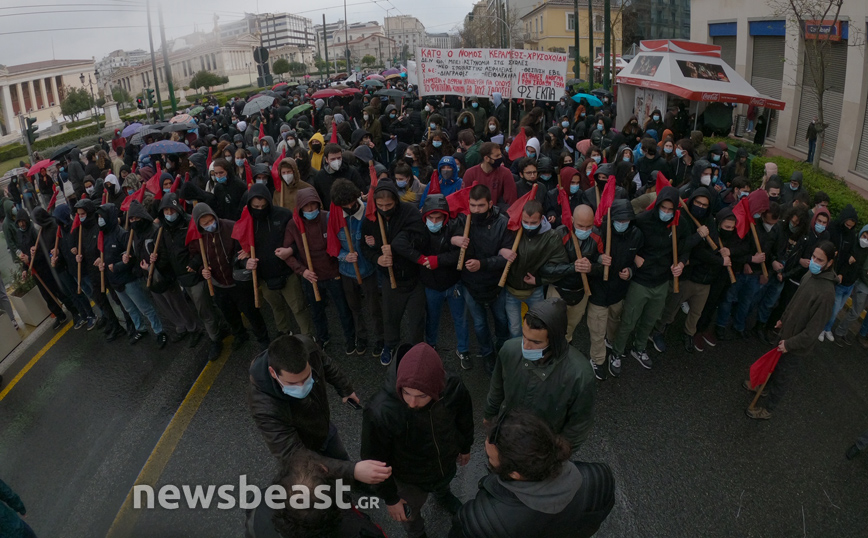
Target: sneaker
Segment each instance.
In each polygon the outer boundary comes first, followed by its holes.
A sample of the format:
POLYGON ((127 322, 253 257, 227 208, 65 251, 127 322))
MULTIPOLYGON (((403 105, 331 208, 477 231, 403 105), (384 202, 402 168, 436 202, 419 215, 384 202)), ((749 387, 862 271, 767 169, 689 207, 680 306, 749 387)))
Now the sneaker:
POLYGON ((249 335, 247 331, 243 330, 234 336, 231 348, 233 352, 241 348, 249 339, 249 335))
POLYGON ((447 490, 445 493, 439 495, 435 495, 435 498, 439 504, 451 514, 453 515, 457 514, 459 510, 463 505, 463 504, 452 492, 447 490))
POLYGON ((645 351, 638 351, 634 349, 630 352, 632 357, 638 361, 644 369, 652 369, 652 361, 648 355, 645 351))
POLYGON ((88 324, 88 320, 85 318, 80 318, 76 320, 72 329, 77 330, 83 327, 88 324))
POLYGON ((456 355, 458 356, 460 365, 462 369, 467 370, 471 370, 473 366, 472 359, 469 353, 466 352, 456 351, 456 355))
MULTIPOLYGON (((749 378, 743 382, 742 386, 747 390, 753 393, 755 393, 758 387, 756 388, 752 388, 750 382, 749 378)), ((768 389, 764 388, 764 389, 761 395, 763 397, 767 397, 768 395, 768 389)))
POLYGON ((91 318, 87 318, 86 330, 89 331, 97 327, 97 319, 94 317, 89 317, 91 318))
POLYGON ((777 340, 772 332, 763 327, 757 328, 757 334, 761 342, 769 346, 776 346, 777 340))
POLYGON ((665 353, 667 348, 666 347, 664 335, 661 331, 655 331, 650 337, 649 335, 649 340, 653 345, 656 350, 661 353, 665 353))
POLYGON ((695 350, 694 341, 694 337, 686 334, 682 337, 685 350, 689 353, 693 353, 695 350))
POLYGON ((710 347, 715 347, 718 343, 715 333, 710 331, 705 331, 707 332, 702 333, 702 338, 705 343, 710 347))
POLYGON ((605 345, 606 348, 611 350, 612 348, 612 344, 608 339, 607 337, 604 337, 604 341, 605 345))
POLYGON ((356 343, 355 347, 355 351, 357 355, 362 356, 360 355, 365 355, 367 352, 367 343, 364 341, 360 341, 356 343))
POLYGON ((825 332, 821 332, 818 338, 819 342, 824 342, 824 341, 826 337, 826 332, 824 331, 825 332))
POLYGON ((371 353, 373 357, 378 357, 381 355, 383 347, 384 347, 384 343, 381 339, 375 343, 371 350, 371 353))
POLYGON ((56 318, 54 323, 52 326, 52 330, 57 330, 63 326, 66 322, 68 318, 69 317, 65 315, 61 318, 56 318))
POLYGON ((682 311, 685 315, 689 313, 690 309, 690 307, 688 303, 686 302, 682 302, 681 305, 681 309, 682 311))
POLYGON ((141 331, 134 331, 132 335, 131 334, 128 340, 130 345, 134 345, 141 341, 146 335, 147 337, 147 332, 141 331))
POLYGON ((161 349, 165 348, 168 342, 168 337, 165 332, 161 332, 161 333, 157 335, 157 338, 158 348, 161 349))
POLYGON ((698 352, 703 352, 705 343, 703 338, 699 334, 695 334, 692 338, 693 342, 693 348, 698 352))
POLYGON ((853 342, 849 332, 845 334, 838 336, 835 341, 838 346, 841 347, 848 346, 852 346, 853 342))
POLYGON ((384 366, 389 366, 393 360, 391 349, 387 346, 383 346, 382 350, 379 356, 380 360, 380 364, 384 366))
POLYGON ((189 349, 193 349, 197 347, 201 341, 205 334, 201 331, 196 331, 190 334, 190 340, 187 346, 189 349))
POLYGON ((211 341, 207 357, 209 361, 214 361, 218 359, 222 352, 223 348, 223 344, 221 340, 217 340, 215 341, 211 341))
POLYGON ((356 354, 356 347, 355 343, 351 342, 347 342, 345 346, 345 353, 347 356, 351 356, 356 354))
POLYGON ((608 372, 614 377, 618 377, 621 372, 622 359, 624 359, 626 355, 616 355, 613 353, 608 356, 608 372))
POLYGON ((108 335, 112 333, 115 329, 113 325, 109 323, 108 322, 104 317, 100 318, 101 321, 102 319, 103 326, 103 330, 104 334, 108 335))
POLYGON ((771 411, 768 410, 762 407, 756 407, 752 408, 749 408, 745 410, 746 417, 756 420, 766 420, 770 419, 772 415, 771 411))
POLYGON ((825 336, 825 339, 829 342, 835 342, 835 338, 832 332, 830 331, 826 331, 824 332, 825 336))
POLYGON ((851 460, 858 456, 861 451, 855 444, 851 445, 846 452, 845 456, 847 460, 851 460))
POLYGON ((605 364, 598 365, 592 361, 590 361, 594 372, 595 378, 598 380, 603 381, 607 379, 606 366, 605 364))

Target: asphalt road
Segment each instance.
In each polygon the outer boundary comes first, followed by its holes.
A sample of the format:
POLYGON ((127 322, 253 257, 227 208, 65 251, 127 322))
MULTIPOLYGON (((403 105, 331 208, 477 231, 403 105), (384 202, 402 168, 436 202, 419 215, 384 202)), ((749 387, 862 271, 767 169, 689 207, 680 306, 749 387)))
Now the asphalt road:
MULTIPOLYGON (((656 366, 649 372, 628 358, 621 378, 598 383, 595 430, 578 455, 579 459, 609 463, 617 480, 617 504, 597 536, 606 537, 717 537, 864 536, 868 523, 868 454, 847 462, 843 452, 868 425, 868 354, 858 346, 843 348, 825 342, 803 363, 790 392, 770 422, 752 422, 742 414, 752 395, 740 387, 750 363, 767 350, 757 340, 726 342, 709 352, 686 354, 673 331, 664 357, 651 350, 656 366)), ((204 346, 192 351, 180 343, 159 351, 152 337, 131 348, 124 340, 105 345, 101 333, 67 330, 0 400, 0 477, 19 493, 28 509, 28 522, 40 536, 72 538, 106 536, 185 537, 235 537, 243 535, 243 509, 134 510, 123 503, 140 474, 160 486, 239 484, 239 475, 265 489, 277 470, 246 410, 247 366, 257 350, 252 343, 223 360, 208 364, 204 346)), ((452 490, 462 499, 472 498, 485 468, 481 414, 488 380, 479 363, 474 370, 460 373, 474 397, 478 436, 469 466, 460 469, 452 490)), ((382 384, 383 369, 374 357, 346 358, 336 321, 329 350, 349 373, 362 400, 370 397, 382 384)), ((358 456, 361 414, 343 405, 332 391, 332 413, 351 455, 358 456)), ((448 513, 430 503, 423 512, 430 536, 445 536, 450 525, 448 513)), ((448 314, 444 313, 440 351, 447 369, 459 372, 448 314)), ((381 508, 370 512, 392 537, 404 535, 381 508)), ((587 354, 587 327, 580 325, 573 343, 587 354)), ((48 333, 27 356, 34 356, 54 334, 48 333)))

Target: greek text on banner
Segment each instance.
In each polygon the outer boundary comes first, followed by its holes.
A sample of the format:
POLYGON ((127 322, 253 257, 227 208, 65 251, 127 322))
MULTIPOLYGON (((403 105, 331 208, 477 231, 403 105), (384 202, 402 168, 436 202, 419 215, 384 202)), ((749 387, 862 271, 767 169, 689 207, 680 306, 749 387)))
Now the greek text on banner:
POLYGON ((567 54, 517 49, 444 49, 418 48, 416 59, 420 95, 451 95, 487 97, 498 91, 505 97, 546 101, 555 101, 562 95, 565 87, 567 64, 567 54))

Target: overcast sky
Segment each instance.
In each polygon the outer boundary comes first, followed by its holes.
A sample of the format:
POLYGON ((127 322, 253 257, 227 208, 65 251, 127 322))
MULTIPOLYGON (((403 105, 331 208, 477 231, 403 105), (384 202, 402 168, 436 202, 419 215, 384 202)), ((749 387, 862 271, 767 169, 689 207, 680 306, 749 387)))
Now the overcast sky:
MULTIPOLYGON (((53 59, 87 59, 93 56, 98 61, 112 50, 141 48, 148 51, 148 38, 145 0, 29 0, 0 0, 0 64, 11 65, 53 59), (62 30, 65 28, 89 28, 74 30, 62 30)), ((343 19, 343 4, 341 0, 228 0, 163 0, 167 39, 191 33, 196 28, 208 30, 213 29, 213 17, 216 12, 222 23, 242 19, 244 12, 288 12, 305 16, 320 25, 324 13, 328 23, 343 19)), ((473 0, 437 0, 433 2, 414 0, 347 0, 347 18, 352 22, 378 20, 381 24, 388 8, 390 15, 400 14, 417 16, 431 33, 456 30, 473 4, 473 0)), ((154 27, 155 51, 159 46, 159 34, 157 30, 157 4, 162 0, 151 0, 154 27)))

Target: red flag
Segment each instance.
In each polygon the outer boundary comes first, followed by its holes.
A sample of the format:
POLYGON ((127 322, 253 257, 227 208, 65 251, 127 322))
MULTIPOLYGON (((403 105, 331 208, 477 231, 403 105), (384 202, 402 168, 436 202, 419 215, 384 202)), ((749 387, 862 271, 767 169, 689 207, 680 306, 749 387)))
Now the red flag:
POLYGON ((327 227, 327 251, 330 256, 335 257, 339 255, 341 248, 341 244, 339 238, 339 232, 348 224, 343 213, 343 209, 332 202, 329 209, 329 215, 327 227))
POLYGON ((514 161, 526 155, 526 151, 527 137, 523 127, 522 127, 514 138, 510 145, 508 156, 511 161, 514 161))
POLYGON ((736 230, 739 238, 743 238, 750 232, 750 225, 753 220, 753 218, 751 214, 747 197, 741 199, 734 205, 732 210, 733 214, 736 218, 736 230))
POLYGON ((231 237, 239 241, 242 250, 249 253, 254 241, 253 223, 253 219, 250 214, 247 206, 245 206, 239 219, 235 224, 232 232, 231 237))
POLYGON ((271 171, 273 182, 275 192, 280 192, 282 189, 283 183, 281 180, 279 169, 280 168, 280 164, 286 156, 286 148, 285 146, 279 158, 273 163, 271 171))
POLYGON ((598 167, 596 163, 591 163, 592 170, 591 174, 587 175, 589 182, 590 187, 594 187, 595 185, 595 177, 596 171, 598 167))
POLYGON ((170 188, 170 193, 175 193, 180 186, 181 182, 181 178, 180 174, 177 174, 175 180, 170 188))
POLYGON ((439 180, 439 176, 437 172, 438 171, 434 171, 428 184, 426 189, 427 191, 427 195, 441 194, 441 190, 439 180))
POLYGON ((449 209, 449 217, 453 219, 457 217, 458 214, 469 214, 469 194, 471 187, 469 186, 457 191, 447 196, 446 199, 449 209))
POLYGON ((514 231, 521 228, 521 216, 524 207, 527 202, 536 198, 538 184, 535 183, 532 188, 531 191, 516 200, 507 210, 509 216, 508 229, 514 231))
POLYGON ((104 253, 104 236, 103 231, 99 231, 98 236, 98 248, 99 252, 104 253))
POLYGON ((199 238, 201 238, 201 234, 198 229, 198 223, 192 221, 191 218, 186 236, 185 245, 187 245, 192 241, 198 241, 199 238))
POLYGON ((244 165, 245 174, 246 180, 246 184, 248 189, 253 183, 253 179, 252 170, 249 161, 245 160, 244 165))
POLYGON ((769 376, 774 370, 778 362, 782 355, 782 353, 779 349, 775 348, 768 352, 758 359, 750 368, 750 386, 755 389, 765 383, 769 376))
POLYGON ((330 140, 330 143, 334 144, 338 144, 338 134, 336 130, 337 126, 336 123, 333 122, 330 140))
POLYGON ((260 122, 259 133, 259 140, 261 140, 265 135, 264 127, 264 123, 262 122, 260 122))
POLYGON ((212 158, 212 153, 213 147, 209 146, 208 150, 208 154, 206 160, 206 169, 210 169, 211 164, 213 159, 212 158))
POLYGON ((162 197, 162 181, 160 180, 161 174, 161 169, 158 161, 155 166, 155 172, 153 176, 144 184, 147 190, 154 194, 154 198, 159 201, 162 197))
POLYGON ((609 176, 600 198, 600 202, 595 213, 595 226, 600 227, 603 221, 603 217, 607 214, 614 201, 616 189, 616 181, 615 176, 609 176))
POLYGON ((298 211, 293 212, 293 220, 300 234, 305 234, 306 230, 304 222, 304 219, 300 210, 296 210, 298 211))
POLYGON ((125 197, 125 198, 121 205, 121 211, 128 211, 131 203, 134 200, 142 204, 144 195, 145 187, 143 186, 133 193, 125 197))
POLYGON ((365 217, 372 222, 377 220, 377 211, 374 197, 374 193, 378 182, 377 175, 373 162, 374 161, 369 162, 370 184, 365 213, 365 217))
POLYGON ((135 173, 136 172, 138 163, 136 162, 135 161, 131 167, 131 173, 135 173))
POLYGON ((572 214, 572 210, 570 207, 569 196, 564 188, 558 185, 558 195, 557 200, 560 206, 562 214, 561 219, 562 224, 567 227, 568 230, 571 230, 573 226, 572 214))
POLYGON ((57 190, 55 190, 48 204, 47 209, 48 212, 51 213, 53 208, 55 207, 57 198, 57 190))
POLYGON ((62 238, 62 234, 61 227, 57 225, 56 236, 59 240, 60 239, 62 238))
MULTIPOLYGON (((664 187, 671 186, 671 184, 662 172, 658 171, 656 178, 655 191, 658 196, 660 192, 664 187)), ((655 201, 650 204, 645 210, 651 210, 655 206, 656 202, 656 197, 655 201)))
POLYGON ((81 223, 81 221, 77 213, 73 213, 73 219, 71 227, 71 232, 76 230, 76 229, 80 227, 81 223))

